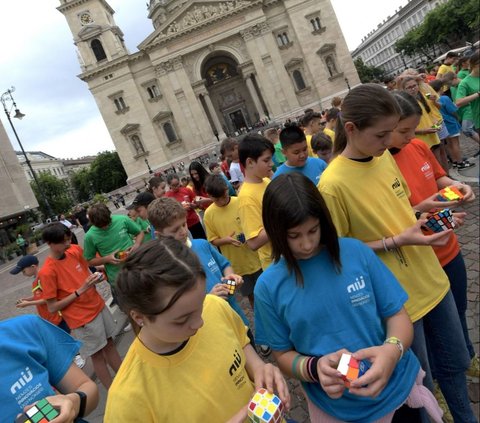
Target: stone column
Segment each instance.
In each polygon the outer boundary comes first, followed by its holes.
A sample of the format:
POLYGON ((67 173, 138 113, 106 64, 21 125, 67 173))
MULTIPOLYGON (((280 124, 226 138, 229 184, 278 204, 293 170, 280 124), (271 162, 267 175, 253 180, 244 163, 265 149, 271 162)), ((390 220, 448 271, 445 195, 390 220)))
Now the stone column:
POLYGON ((259 115, 259 119, 263 119, 266 117, 261 102, 254 85, 250 73, 245 79, 246 85, 254 103, 256 109, 259 115))
POLYGON ((223 128, 221 124, 210 97, 208 91, 205 90, 202 94, 209 113, 213 121, 216 130, 218 134, 219 139, 222 139, 226 137, 226 135, 223 130, 223 128))

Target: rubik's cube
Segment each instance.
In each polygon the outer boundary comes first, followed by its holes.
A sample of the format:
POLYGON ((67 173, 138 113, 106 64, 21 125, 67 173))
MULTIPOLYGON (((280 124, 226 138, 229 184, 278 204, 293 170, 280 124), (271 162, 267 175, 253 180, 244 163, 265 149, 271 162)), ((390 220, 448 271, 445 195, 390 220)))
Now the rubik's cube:
POLYGON ((248 416, 251 421, 257 423, 279 423, 284 421, 283 416, 284 406, 279 397, 263 388, 260 388, 254 395, 248 406, 248 416))
POLYGON ((228 293, 229 295, 233 295, 235 291, 236 287, 236 284, 235 280, 226 279, 222 282, 227 285, 228 289, 228 293))
POLYGON ((46 399, 42 399, 15 420, 15 423, 45 423, 49 422, 58 416, 59 412, 55 409, 53 407, 46 399))
POLYGON ((449 229, 453 229, 455 227, 455 223, 453 217, 453 215, 450 209, 445 209, 435 213, 431 216, 429 218, 425 225, 427 228, 434 232, 440 232, 445 231, 449 229))
POLYGON ((236 237, 237 241, 242 242, 240 243, 245 243, 246 241, 246 239, 244 233, 239 233, 241 234, 237 234, 236 237))
POLYGON ((346 387, 349 388, 351 383, 352 382, 362 376, 370 367, 367 361, 363 360, 360 361, 355 359, 351 354, 347 354, 343 353, 341 357, 337 370, 341 373, 346 387))
POLYGON ((454 186, 450 186, 443 189, 438 192, 437 199, 440 201, 457 201, 462 200, 464 196, 458 188, 454 186))

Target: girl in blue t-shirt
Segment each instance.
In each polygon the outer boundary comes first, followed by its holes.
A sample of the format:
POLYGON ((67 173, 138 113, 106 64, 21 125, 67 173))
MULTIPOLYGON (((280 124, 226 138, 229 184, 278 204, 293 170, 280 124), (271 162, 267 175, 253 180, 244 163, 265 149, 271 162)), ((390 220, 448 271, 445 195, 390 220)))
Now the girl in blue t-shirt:
POLYGON ((407 403, 412 404, 421 397, 419 390, 423 391, 428 399, 425 403, 416 402, 415 407, 428 406, 438 422, 440 414, 436 401, 427 389, 420 385, 423 373, 416 358, 409 348, 413 338, 412 324, 403 306, 408 296, 393 275, 369 247, 357 240, 349 238, 338 238, 328 210, 320 193, 311 181, 300 173, 289 173, 278 177, 270 183, 263 198, 263 221, 272 246, 274 262, 260 277, 255 288, 255 311, 256 325, 266 337, 257 341, 270 346, 281 370, 287 375, 300 380, 305 391, 312 422, 353 421, 357 422, 390 421, 395 413, 401 414, 402 421, 420 421, 420 411, 401 406, 407 403), (369 364, 370 368, 347 389, 337 367, 342 353, 348 353, 369 364))

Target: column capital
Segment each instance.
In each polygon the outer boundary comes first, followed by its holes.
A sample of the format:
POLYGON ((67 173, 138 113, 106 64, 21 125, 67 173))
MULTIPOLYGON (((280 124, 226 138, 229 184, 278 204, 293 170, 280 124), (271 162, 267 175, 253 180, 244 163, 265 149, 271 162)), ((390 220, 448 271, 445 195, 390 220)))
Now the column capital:
POLYGON ((240 31, 240 34, 245 41, 248 41, 254 38, 259 37, 266 33, 270 31, 270 29, 269 25, 265 22, 260 22, 262 23, 256 24, 244 30, 240 31))

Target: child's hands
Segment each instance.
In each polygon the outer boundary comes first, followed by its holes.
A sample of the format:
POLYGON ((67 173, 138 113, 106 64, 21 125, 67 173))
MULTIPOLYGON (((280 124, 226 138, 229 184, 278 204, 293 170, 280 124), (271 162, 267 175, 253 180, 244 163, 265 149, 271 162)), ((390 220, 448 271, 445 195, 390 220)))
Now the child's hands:
POLYGON ((23 299, 18 299, 16 302, 16 307, 18 308, 22 308, 26 307, 30 305, 30 302, 28 300, 21 298, 23 299))
POLYGON ((350 393, 360 396, 374 398, 379 395, 387 384, 395 367, 400 357, 400 353, 396 345, 388 344, 362 349, 352 355, 358 360, 366 359, 373 364, 366 373, 359 378, 353 381, 349 389, 350 393), (361 386, 368 385, 364 387, 361 386))
POLYGON ((275 366, 269 363, 267 363, 255 368, 253 375, 254 382, 256 391, 257 390, 264 387, 269 393, 277 393, 287 410, 290 408, 290 395, 287 384, 280 370, 275 366))
POLYGON ((456 227, 462 226, 464 224, 465 218, 467 214, 466 212, 454 212, 452 213, 455 223, 456 227))
POLYGON ((475 194, 474 194, 472 189, 469 185, 461 183, 457 183, 454 185, 464 196, 458 203, 466 202, 470 202, 474 200, 475 198, 475 194))
POLYGON ((222 281, 225 280, 231 280, 235 281, 236 287, 238 287, 242 285, 244 281, 242 276, 232 273, 227 275, 226 274, 223 278, 222 276, 222 281))
POLYGON ((248 405, 243 407, 242 407, 239 412, 238 412, 227 421, 226 423, 244 423, 246 420, 248 416, 248 408, 247 410, 248 405))
POLYGON ((234 237, 235 233, 235 231, 233 231, 230 235, 224 238, 225 241, 232 245, 233 245, 237 247, 242 246, 242 243, 239 241, 234 237))
POLYGON ((425 199, 421 202, 414 206, 415 210, 422 212, 428 212, 434 210, 440 210, 458 205, 459 201, 441 201, 437 199, 438 193, 435 193, 425 199))
POLYGON ((104 256, 104 263, 107 264, 112 264, 117 265, 121 263, 122 261, 114 256, 120 250, 117 250, 106 256, 104 256))
POLYGON ((416 224, 406 229, 399 235, 395 237, 396 244, 400 247, 406 245, 419 245, 442 246, 446 245, 449 241, 452 230, 451 229, 430 235, 425 235, 422 231, 421 227, 427 222, 427 219, 419 219, 416 224))
MULTIPOLYGON (((72 400, 66 395, 55 395, 44 398, 60 413, 56 418, 52 420, 52 423, 73 423, 76 416, 76 412, 75 407, 72 400)), ((24 407, 24 412, 31 408, 35 403, 34 403, 24 407)))
POLYGON ((341 374, 337 369, 338 364, 343 353, 350 354, 345 348, 336 352, 321 357, 317 365, 317 370, 321 386, 328 396, 333 399, 337 399, 341 397, 345 389, 345 385, 341 374))
POLYGON ((229 291, 228 286, 222 283, 219 283, 215 285, 214 286, 210 292, 210 294, 218 296, 226 300, 227 300, 229 294, 228 293, 229 291))

